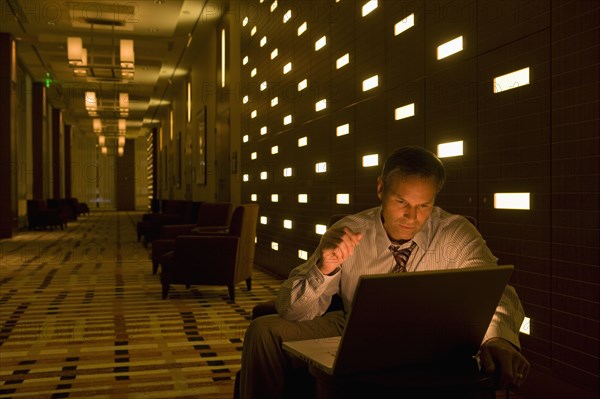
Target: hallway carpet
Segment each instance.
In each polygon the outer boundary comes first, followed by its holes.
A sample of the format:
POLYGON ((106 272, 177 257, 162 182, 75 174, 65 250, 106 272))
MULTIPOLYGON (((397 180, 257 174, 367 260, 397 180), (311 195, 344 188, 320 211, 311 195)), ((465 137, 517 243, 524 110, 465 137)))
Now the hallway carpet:
POLYGON ((243 283, 237 286, 236 304, 229 300, 226 287, 192 286, 189 290, 180 285, 172 286, 170 298, 162 301, 159 277, 151 273, 150 251, 137 242, 135 227, 141 213, 97 211, 72 223, 64 230, 22 232, 12 239, 0 241, 0 398, 232 398, 234 375, 239 368, 243 335, 249 322, 251 309, 255 304, 275 297, 280 281, 255 269, 252 292, 248 292, 243 283))

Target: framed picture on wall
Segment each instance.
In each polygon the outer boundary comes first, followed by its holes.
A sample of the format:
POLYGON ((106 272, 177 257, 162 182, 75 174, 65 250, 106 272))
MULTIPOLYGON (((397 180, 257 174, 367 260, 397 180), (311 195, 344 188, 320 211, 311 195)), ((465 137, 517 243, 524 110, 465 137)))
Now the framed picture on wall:
POLYGON ((202 106, 200 110, 196 114, 198 130, 198 149, 197 153, 198 157, 197 166, 195 169, 196 173, 195 174, 196 184, 201 185, 206 185, 206 174, 207 170, 206 165, 207 165, 206 152, 206 107, 202 106))

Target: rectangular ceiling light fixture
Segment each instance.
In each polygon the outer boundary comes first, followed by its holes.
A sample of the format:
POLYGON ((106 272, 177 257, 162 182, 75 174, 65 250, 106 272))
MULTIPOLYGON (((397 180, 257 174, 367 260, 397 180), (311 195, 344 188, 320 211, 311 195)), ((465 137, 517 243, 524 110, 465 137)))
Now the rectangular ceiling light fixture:
POLYGON ((443 158, 459 156, 463 156, 463 141, 453 141, 455 142, 450 142, 438 144, 437 149, 437 154, 439 158, 443 158))
POLYGON ((529 67, 506 74, 496 77, 493 81, 493 92, 496 93, 513 89, 530 84, 530 72, 529 67))
POLYGON ((516 193, 494 193, 494 208, 497 209, 530 210, 530 193, 524 192, 518 192, 516 193))

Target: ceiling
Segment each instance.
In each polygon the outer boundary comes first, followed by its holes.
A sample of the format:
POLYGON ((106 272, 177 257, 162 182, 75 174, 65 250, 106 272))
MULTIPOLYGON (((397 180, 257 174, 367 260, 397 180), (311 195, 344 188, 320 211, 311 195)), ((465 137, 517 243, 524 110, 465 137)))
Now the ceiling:
POLYGON ((17 40, 17 57, 20 63, 37 82, 45 82, 47 78, 51 80, 47 97, 54 107, 64 110, 63 115, 65 123, 75 126, 79 132, 92 134, 92 120, 85 108, 85 91, 95 91, 104 132, 117 130, 119 92, 129 92, 129 115, 127 119, 127 137, 133 137, 142 134, 155 123, 159 108, 168 105, 169 85, 179 75, 187 73, 192 53, 203 43, 202 36, 207 35, 220 19, 224 2, 203 0, 143 0, 134 2, 128 1, 106 0, 59 2, 52 0, 1 0, 1 31, 10 33, 17 40), (88 65, 103 66, 98 68, 88 68, 86 77, 75 77, 67 56, 67 37, 81 37, 88 54, 88 65), (135 64, 134 77, 130 80, 122 79, 119 69, 119 39, 130 39, 134 40, 135 64))

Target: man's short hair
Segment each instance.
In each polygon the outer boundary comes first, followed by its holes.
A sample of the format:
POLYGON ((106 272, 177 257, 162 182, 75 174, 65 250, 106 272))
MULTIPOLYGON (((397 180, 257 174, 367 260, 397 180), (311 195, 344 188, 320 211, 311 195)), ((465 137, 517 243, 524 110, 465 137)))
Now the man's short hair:
POLYGON ((411 176, 416 175, 425 178, 434 177, 436 182, 436 193, 439 193, 443 186, 446 178, 445 168, 441 160, 432 152, 424 148, 415 146, 402 147, 397 149, 389 155, 384 164, 381 176, 384 182, 384 186, 388 184, 388 175, 398 173, 403 176, 411 176))

